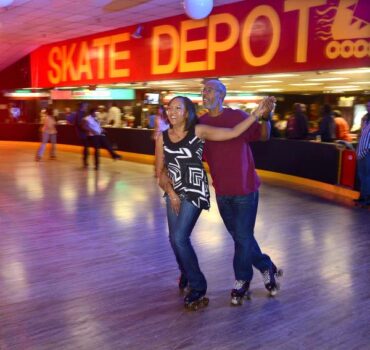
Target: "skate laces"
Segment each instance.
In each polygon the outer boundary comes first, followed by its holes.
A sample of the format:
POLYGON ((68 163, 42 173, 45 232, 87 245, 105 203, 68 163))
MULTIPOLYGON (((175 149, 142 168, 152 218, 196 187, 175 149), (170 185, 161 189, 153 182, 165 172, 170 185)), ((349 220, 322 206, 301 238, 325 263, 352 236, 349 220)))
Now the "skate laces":
POLYGON ((242 288, 246 282, 247 281, 241 280, 236 280, 234 283, 234 289, 238 290, 242 288))
POLYGON ((264 284, 267 285, 271 283, 270 271, 268 270, 266 270, 262 273, 264 284))

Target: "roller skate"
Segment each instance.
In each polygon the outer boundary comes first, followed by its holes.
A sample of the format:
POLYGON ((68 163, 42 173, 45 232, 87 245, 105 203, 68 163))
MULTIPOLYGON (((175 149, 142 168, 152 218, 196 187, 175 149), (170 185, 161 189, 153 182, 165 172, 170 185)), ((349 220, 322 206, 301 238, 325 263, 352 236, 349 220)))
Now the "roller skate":
POLYGON ((199 309, 200 308, 208 306, 209 302, 209 299, 205 296, 206 292, 207 291, 203 291, 191 290, 186 296, 184 299, 184 305, 187 310, 195 311, 199 309))
POLYGON ((241 280, 236 280, 234 286, 234 287, 231 292, 231 304, 234 305, 239 306, 237 305, 242 305, 245 297, 250 300, 250 295, 249 288, 250 282, 241 280))
POLYGON ((184 274, 182 273, 179 278, 178 283, 178 285, 180 292, 184 292, 187 291, 188 287, 188 280, 184 274))
POLYGON ((262 272, 262 275, 265 287, 268 291, 270 296, 272 297, 276 295, 278 290, 280 289, 280 286, 278 282, 277 283, 278 278, 282 276, 283 274, 283 270, 279 269, 278 269, 273 263, 271 268, 262 272))

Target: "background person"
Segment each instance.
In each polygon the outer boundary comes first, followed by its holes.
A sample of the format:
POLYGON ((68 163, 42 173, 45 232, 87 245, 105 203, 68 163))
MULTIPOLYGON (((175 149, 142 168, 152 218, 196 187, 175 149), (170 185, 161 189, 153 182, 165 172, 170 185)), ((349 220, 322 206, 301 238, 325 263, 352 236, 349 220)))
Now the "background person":
POLYGON ((42 109, 40 113, 41 121, 42 125, 41 130, 41 143, 37 151, 35 159, 36 161, 40 161, 43 155, 47 144, 50 140, 51 144, 50 151, 50 159, 56 159, 56 148, 57 136, 56 121, 52 114, 52 109, 48 108, 46 109, 42 109))
POLYGON ((164 131, 168 129, 170 125, 166 111, 163 105, 159 105, 157 113, 155 116, 154 121, 154 126, 153 139, 156 140, 159 134, 164 131))
POLYGON ((113 127, 121 127, 121 122, 122 124, 121 117, 122 114, 120 108, 118 108, 116 103, 114 102, 108 111, 108 124, 109 124, 113 127))
POLYGON ((357 149, 356 148, 358 174, 360 182, 360 197, 354 202, 362 206, 366 206, 370 205, 370 101, 368 101, 366 106, 367 108, 367 113, 363 117, 361 121, 361 131, 357 149))
POLYGON ((293 108, 294 114, 288 119, 286 133, 287 138, 292 139, 306 139, 308 135, 308 120, 307 116, 305 112, 306 110, 306 105, 299 103, 294 103, 293 108))
POLYGON ((331 106, 329 104, 325 104, 322 109, 322 118, 319 127, 318 135, 320 135, 322 143, 323 142, 332 142, 335 140, 336 134, 336 128, 334 119, 331 106))
POLYGON ((349 142, 353 141, 352 140, 349 134, 349 126, 347 122, 342 116, 341 112, 338 110, 333 110, 333 115, 335 123, 336 131, 336 139, 339 140, 343 140, 349 142))
MULTIPOLYGON (((88 145, 94 147, 95 163, 95 170, 99 170, 100 160, 100 148, 102 147, 106 149, 114 160, 123 158, 113 150, 111 145, 103 130, 97 117, 96 108, 92 108, 87 116, 84 117, 83 122, 83 128, 86 130, 87 134, 88 145)), ((87 159, 85 159, 83 163, 87 164, 87 159)))

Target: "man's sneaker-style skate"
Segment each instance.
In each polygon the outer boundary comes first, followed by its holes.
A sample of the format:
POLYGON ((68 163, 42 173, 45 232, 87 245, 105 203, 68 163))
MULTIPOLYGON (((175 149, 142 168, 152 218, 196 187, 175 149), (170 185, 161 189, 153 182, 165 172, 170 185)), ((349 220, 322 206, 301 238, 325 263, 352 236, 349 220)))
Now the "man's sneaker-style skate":
POLYGON ((280 288, 280 286, 278 282, 277 283, 278 278, 282 276, 283 275, 283 271, 281 269, 277 269, 275 265, 271 265, 273 266, 269 269, 262 272, 262 275, 265 287, 268 291, 270 296, 275 296, 280 288))
POLYGON ((244 297, 245 297, 250 300, 250 295, 249 288, 250 282, 241 280, 236 280, 234 286, 234 287, 231 292, 231 304, 234 305, 242 305, 243 303, 244 297))
POLYGON ((203 291, 191 290, 186 296, 184 299, 184 305, 186 309, 194 311, 198 310, 199 308, 208 306, 209 302, 209 299, 205 296, 206 292, 205 290, 203 291))

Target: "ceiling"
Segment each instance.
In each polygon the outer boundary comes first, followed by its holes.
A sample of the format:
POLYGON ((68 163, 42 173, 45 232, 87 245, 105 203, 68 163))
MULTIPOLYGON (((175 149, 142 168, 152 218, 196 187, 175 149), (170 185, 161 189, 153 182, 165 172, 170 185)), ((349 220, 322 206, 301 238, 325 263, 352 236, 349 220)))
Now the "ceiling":
MULTIPOLYGON (((246 75, 227 77, 218 77, 224 84, 229 92, 250 94, 277 93, 296 93, 301 94, 305 93, 309 94, 328 93, 360 93, 370 94, 370 68, 365 68, 325 71, 295 72, 280 74, 246 75)), ((115 87, 120 86, 124 87, 143 88, 157 90, 167 90, 177 92, 199 93, 203 80, 201 79, 187 79, 184 80, 149 81, 143 83, 129 84, 120 84, 104 86, 99 87, 115 87)))
MULTIPOLYGON (((0 71, 28 54, 40 46, 46 44, 123 27, 156 20, 185 13, 182 4, 182 0, 15 0, 8 7, 0 8, 0 71)), ((241 0, 214 0, 214 6, 236 2, 241 0)))
MULTIPOLYGON (((105 31, 178 15, 184 13, 182 0, 20 0, 14 0, 10 6, 0 9, 0 71, 28 54, 40 46, 46 44, 105 31)), ((370 70, 365 68, 341 74, 346 71, 327 71, 298 73, 287 76, 268 75, 225 77, 223 81, 227 87, 229 91, 255 93, 269 92, 274 93, 297 93, 348 92, 368 93, 370 89, 370 70)), ((199 91, 202 80, 191 79, 178 81, 148 82, 141 84, 135 84, 134 88, 148 88, 159 90, 188 91, 199 91)), ((239 0, 214 0, 214 6, 236 2, 239 0)))

